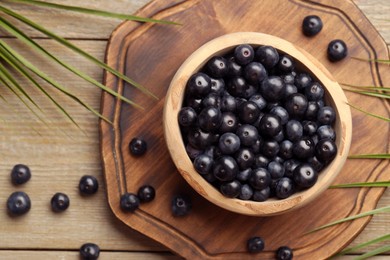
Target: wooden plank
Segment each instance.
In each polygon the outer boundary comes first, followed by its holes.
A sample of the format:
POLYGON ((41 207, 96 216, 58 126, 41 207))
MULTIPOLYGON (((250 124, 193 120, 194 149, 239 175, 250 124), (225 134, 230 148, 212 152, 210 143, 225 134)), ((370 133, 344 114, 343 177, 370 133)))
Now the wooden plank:
MULTIPOLYGON (((32 251, 26 251, 0 250, 0 258, 3 260, 40 260, 44 259, 57 260, 80 260, 79 251, 38 251, 40 250, 32 251)), ((101 251, 99 256, 99 260, 140 260, 138 259, 147 260, 176 260, 183 259, 177 256, 168 253, 163 253, 155 252, 157 253, 135 252, 111 252, 101 251)), ((373 260, 382 260, 378 258, 373 260)))
MULTIPOLYGON (((46 8, 34 7, 28 5, 24 5, 4 3, 5 6, 13 8, 33 21, 43 25, 54 32, 68 38, 89 39, 108 39, 111 32, 120 22, 120 20, 114 19, 96 17, 59 10, 51 10, 46 8), (55 17, 55 19, 47 19, 48 15, 55 17), (89 26, 78 26, 84 24, 89 26)), ((388 44, 390 42, 390 28, 389 21, 390 5, 388 0, 354 0, 359 7, 367 16, 388 44)), ((101 9, 114 12, 118 12, 132 14, 142 7, 147 4, 150 0, 131 0, 133 1, 120 0, 110 1, 110 5, 104 0, 87 1, 69 0, 64 1, 52 0, 45 0, 43 1, 72 5, 81 6, 89 8, 101 9)), ((36 36, 43 36, 33 30, 27 29, 29 35, 36 36)), ((7 35, 0 30, 0 36, 7 35)))

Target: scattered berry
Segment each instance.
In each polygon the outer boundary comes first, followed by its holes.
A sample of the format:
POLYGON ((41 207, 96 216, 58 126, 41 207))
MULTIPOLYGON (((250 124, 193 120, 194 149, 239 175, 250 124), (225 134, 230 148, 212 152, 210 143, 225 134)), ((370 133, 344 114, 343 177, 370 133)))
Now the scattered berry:
POLYGON ((70 202, 69 198, 66 194, 62 193, 58 193, 54 194, 51 200, 51 207, 54 212, 61 212, 66 210, 69 206, 70 202))
POLYGON ((99 246, 93 243, 86 243, 82 245, 80 249, 80 255, 83 260, 94 260, 98 259, 100 253, 100 249, 99 246))
POLYGON ((94 176, 88 175, 83 175, 79 182, 79 189, 80 193, 86 195, 90 195, 95 193, 98 191, 98 187, 99 187, 98 181, 94 176))
POLYGON ((328 45, 327 51, 328 59, 332 62, 340 61, 346 57, 348 53, 348 49, 347 46, 344 41, 340 40, 341 39, 338 39, 331 41, 328 45))
POLYGON ((145 140, 138 138, 134 138, 130 141, 129 146, 129 148, 132 155, 139 156, 143 155, 147 150, 147 144, 145 140))
POLYGON ((142 202, 148 202, 152 201, 155 197, 156 193, 154 187, 153 187, 149 185, 144 185, 140 187, 137 193, 138 197, 141 203, 142 202))
POLYGON ((292 260, 293 258, 293 253, 292 249, 286 246, 281 246, 283 247, 279 247, 276 252, 276 259, 279 260, 292 260))
POLYGON ((180 217, 188 215, 192 207, 192 203, 190 197, 189 197, 185 195, 178 195, 180 196, 175 196, 172 200, 171 209, 174 216, 180 217))
POLYGON ((259 252, 263 251, 264 247, 265 247, 264 240, 260 237, 255 236, 255 237, 250 238, 247 242, 247 248, 248 252, 253 253, 259 253, 259 252))
POLYGON ((302 28, 304 35, 309 36, 313 36, 317 34, 322 30, 323 26, 322 20, 316 15, 311 15, 307 16, 303 19, 302 28))
POLYGON ((137 195, 132 193, 126 193, 122 195, 120 199, 120 207, 123 211, 128 212, 134 212, 139 207, 140 203, 140 201, 137 195))
POLYGON ((23 164, 18 164, 14 166, 11 172, 11 180, 13 184, 18 185, 26 183, 31 177, 31 172, 28 166, 27 166, 23 164))
POLYGON ((9 197, 7 201, 7 208, 9 213, 14 216, 22 215, 26 213, 30 210, 31 206, 31 201, 29 197, 26 193, 21 191, 17 191, 17 192, 12 193, 9 197))

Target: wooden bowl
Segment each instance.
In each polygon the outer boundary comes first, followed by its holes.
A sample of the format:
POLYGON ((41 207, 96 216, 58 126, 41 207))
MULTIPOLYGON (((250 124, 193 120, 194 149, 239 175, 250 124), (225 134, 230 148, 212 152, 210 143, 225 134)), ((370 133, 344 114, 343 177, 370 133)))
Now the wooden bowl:
POLYGON ((341 88, 322 64, 305 51, 289 42, 274 36, 260 33, 248 32, 239 32, 225 35, 212 40, 203 45, 185 60, 173 78, 166 96, 163 119, 165 139, 172 159, 178 170, 183 177, 198 193, 211 202, 227 210, 242 214, 256 216, 267 216, 279 214, 301 207, 314 199, 327 189, 340 171, 345 163, 349 151, 352 134, 352 122, 350 109, 345 95, 341 88), (311 73, 312 78, 324 85, 326 102, 334 108, 337 114, 334 128, 337 134, 336 141, 338 152, 334 160, 325 168, 321 172, 315 185, 308 189, 296 193, 285 199, 271 198, 264 202, 249 201, 225 197, 214 187, 210 184, 195 170, 191 161, 187 154, 178 122, 178 114, 182 106, 186 84, 191 75, 199 71, 212 56, 225 54, 230 51, 236 46, 242 44, 249 44, 253 46, 266 45, 272 46, 282 53, 286 53, 294 58, 298 70, 303 69, 311 73))

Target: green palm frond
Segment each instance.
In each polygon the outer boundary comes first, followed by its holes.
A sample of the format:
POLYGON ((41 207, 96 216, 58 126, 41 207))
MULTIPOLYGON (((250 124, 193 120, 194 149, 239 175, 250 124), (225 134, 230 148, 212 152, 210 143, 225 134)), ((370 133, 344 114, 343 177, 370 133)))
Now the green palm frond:
POLYGON ((379 181, 377 182, 360 182, 343 184, 331 185, 329 188, 333 189, 338 188, 347 188, 366 187, 390 187, 390 181, 379 181))
MULTIPOLYGON (((37 89, 54 104, 57 109, 74 124, 80 128, 76 122, 72 117, 64 108, 34 77, 39 77, 53 87, 79 104, 106 122, 111 123, 109 119, 100 114, 98 111, 82 100, 76 95, 72 93, 50 76, 46 74, 33 64, 4 41, 0 39, 0 56, 2 60, 0 63, 0 82, 21 100, 21 101, 33 114, 47 125, 41 116, 37 114, 36 108, 40 113, 44 112, 25 90, 23 84, 19 84, 18 80, 14 77, 10 70, 20 76, 37 89), (2 62, 7 65, 9 66, 3 66, 2 62)), ((137 108, 141 108, 140 106, 129 99, 108 88, 85 73, 63 61, 40 45, 10 21, 4 16, 0 16, 0 27, 19 40, 29 48, 48 60, 53 61, 83 80, 97 87, 119 99, 137 108)), ((42 33, 51 39, 56 41, 66 48, 70 49, 77 54, 87 59, 91 62, 153 98, 158 99, 156 96, 143 86, 86 52, 76 46, 64 38, 50 31, 22 15, 4 6, 0 2, 0 15, 5 14, 42 33)), ((37 6, 44 8, 53 8, 68 11, 81 13, 93 16, 98 16, 124 20, 174 25, 179 25, 176 22, 147 18, 131 15, 66 5, 33 0, 5 0, 13 3, 37 6)))
POLYGON ((387 234, 385 235, 371 240, 346 249, 337 254, 337 256, 339 256, 347 254, 359 249, 363 248, 367 246, 371 245, 388 241, 390 241, 390 234, 387 234))

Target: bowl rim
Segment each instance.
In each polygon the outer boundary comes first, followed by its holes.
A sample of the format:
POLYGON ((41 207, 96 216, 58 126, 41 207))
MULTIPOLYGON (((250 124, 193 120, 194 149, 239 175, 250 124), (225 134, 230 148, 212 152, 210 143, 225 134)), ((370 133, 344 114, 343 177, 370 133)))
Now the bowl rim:
POLYGON ((169 153, 180 174, 195 191, 214 204, 227 210, 245 215, 258 216, 269 216, 283 213, 303 206, 315 199, 327 189, 341 170, 348 156, 352 137, 352 116, 346 97, 341 87, 333 78, 329 71, 316 59, 306 51, 288 41, 272 35, 255 32, 236 32, 223 35, 206 42, 191 54, 182 64, 177 71, 172 80, 166 95, 163 113, 163 121, 164 135, 169 153), (177 119, 178 113, 182 105, 186 84, 190 76, 203 67, 210 58, 216 55, 220 55, 240 44, 249 44, 253 46, 270 45, 279 51, 285 53, 294 58, 299 65, 304 67, 324 86, 327 98, 336 112, 336 123, 335 127, 337 135, 336 140, 338 151, 336 157, 327 167, 322 170, 316 183, 313 187, 296 193, 285 199, 269 199, 263 202, 248 201, 235 198, 228 198, 224 196, 198 173, 195 170, 190 159, 187 155, 177 119))

